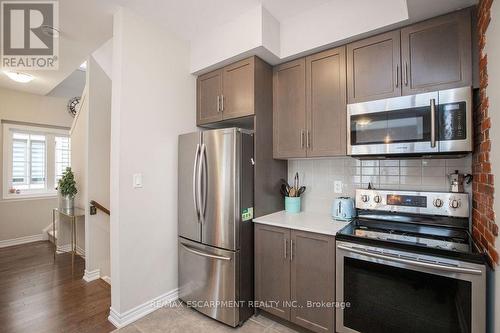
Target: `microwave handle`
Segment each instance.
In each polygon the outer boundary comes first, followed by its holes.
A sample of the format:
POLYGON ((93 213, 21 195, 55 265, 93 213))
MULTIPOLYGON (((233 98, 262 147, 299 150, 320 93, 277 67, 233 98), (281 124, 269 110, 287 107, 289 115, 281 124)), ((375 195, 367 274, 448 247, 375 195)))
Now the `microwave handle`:
POLYGON ((430 99, 431 122, 431 148, 435 148, 436 146, 436 105, 434 97, 433 99, 430 99))

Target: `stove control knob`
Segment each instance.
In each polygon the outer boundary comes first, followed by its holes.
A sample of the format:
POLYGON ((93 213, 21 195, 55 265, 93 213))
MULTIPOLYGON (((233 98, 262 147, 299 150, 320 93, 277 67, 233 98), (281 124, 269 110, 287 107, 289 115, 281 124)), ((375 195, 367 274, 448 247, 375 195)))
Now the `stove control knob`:
POLYGON ((367 202, 369 201, 369 196, 367 195, 362 195, 361 198, 362 201, 366 203, 367 202))
POLYGON ((380 203, 382 200, 381 196, 377 195, 374 197, 375 204, 376 203, 380 203))
POLYGON ((450 207, 454 209, 456 209, 460 207, 461 205, 460 201, 456 199, 452 199, 450 202, 450 207))
POLYGON ((443 206, 443 200, 442 200, 438 198, 436 199, 435 199, 433 203, 436 208, 439 208, 443 206))

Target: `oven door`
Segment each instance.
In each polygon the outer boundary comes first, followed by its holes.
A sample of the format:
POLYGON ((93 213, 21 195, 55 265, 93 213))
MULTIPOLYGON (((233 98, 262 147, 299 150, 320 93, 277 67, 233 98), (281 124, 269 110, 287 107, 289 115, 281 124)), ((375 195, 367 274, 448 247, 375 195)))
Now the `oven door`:
POLYGON ((430 333, 485 333, 486 317, 485 266, 462 262, 443 258, 439 258, 339 241, 336 244, 336 301, 344 305, 336 310, 336 331, 340 333, 363 332, 373 333, 392 332, 430 333))
POLYGON ((437 124, 438 92, 433 92, 409 96, 405 96, 348 105, 347 110, 348 155, 360 156, 367 155, 421 154, 440 152, 437 142, 437 124))

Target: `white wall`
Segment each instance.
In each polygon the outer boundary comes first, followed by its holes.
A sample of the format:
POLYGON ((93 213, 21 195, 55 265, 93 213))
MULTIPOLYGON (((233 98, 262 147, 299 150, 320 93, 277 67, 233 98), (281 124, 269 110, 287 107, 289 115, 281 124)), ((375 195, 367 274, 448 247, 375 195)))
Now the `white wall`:
POLYGON ((400 22, 409 18, 405 0, 352 0, 342 2, 341 10, 339 10, 339 3, 335 1, 330 1, 287 19, 281 22, 281 46, 280 57, 283 59, 333 43, 338 43, 348 38, 400 22))
MULTIPOLYGON (((491 21, 486 34, 486 43, 485 52, 488 58, 487 70, 488 72, 488 80, 487 95, 489 99, 489 113, 491 120, 490 136, 492 144, 490 155, 492 167, 492 171, 497 181, 500 177, 500 5, 499 1, 493 1, 491 12, 491 21)), ((495 289, 490 292, 494 295, 494 308, 491 312, 495 314, 494 318, 494 332, 500 332, 500 274, 498 266, 493 276, 494 278, 493 284, 495 289)), ((500 198, 495 195, 494 206, 494 210, 498 217, 500 213, 500 198)), ((496 238, 496 249, 500 252, 500 237, 496 238)), ((497 219, 496 224, 500 223, 497 219)))
POLYGON ((113 53, 112 46, 113 44, 112 39, 107 40, 102 46, 91 54, 93 58, 107 75, 111 80, 112 74, 112 59, 113 53))
POLYGON ((111 260, 112 296, 111 317, 118 318, 127 311, 154 298, 177 288, 177 140, 179 134, 195 130, 195 78, 189 74, 189 47, 169 33, 122 8, 114 16, 111 134, 111 260), (134 173, 141 173, 143 178, 143 188, 133 189, 132 178, 134 173))
MULTIPOLYGON (((244 53, 262 46, 262 17, 263 7, 259 5, 239 16, 234 18, 227 23, 214 29, 199 34, 191 43, 191 50, 190 54, 191 60, 191 72, 194 73, 209 66, 223 62, 234 61, 233 57, 240 55, 244 53)), ((279 51, 278 47, 273 47, 274 51, 279 51)))
POLYGON ((361 35, 374 30, 386 28, 398 23, 408 20, 408 11, 406 5, 406 0, 352 0, 341 4, 336 1, 329 1, 295 15, 278 20, 263 6, 259 5, 238 16, 234 17, 228 22, 211 30, 205 31, 191 41, 191 63, 190 67, 192 73, 202 73, 255 54, 271 64, 277 64, 287 59, 292 58, 321 49, 334 46, 350 38, 361 35))
MULTIPOLYGON (((87 164, 88 156, 88 146, 87 142, 88 130, 88 117, 89 113, 88 102, 88 93, 84 90, 81 102, 79 105, 78 113, 72 125, 71 132, 71 167, 75 177, 76 185, 78 192, 75 198, 75 206, 86 210, 88 194, 87 176, 88 170, 87 164)), ((59 223, 58 230, 58 244, 69 244, 71 237, 71 227, 69 223, 59 223)), ((86 230, 85 226, 86 222, 84 217, 77 220, 77 246, 85 250, 85 234, 86 230)))
MULTIPOLYGON (((62 98, 48 97, 0 88, 0 120, 14 121, 70 127, 73 119, 66 110, 67 99, 62 98)), ((32 200, 3 200, 0 196, 0 240, 12 239, 41 234, 43 229, 51 223, 52 219, 51 211, 53 207, 57 207, 57 199, 53 198, 48 198, 32 200)), ((3 144, 0 139, 0 169, 3 168, 2 152, 3 144)), ((2 129, 0 127, 0 138, 4 137, 1 133, 2 129)), ((0 179, 0 188, 2 188, 2 179, 0 179)))
MULTIPOLYGON (((87 179, 87 202, 95 200, 106 208, 110 208, 110 151, 111 129, 111 81, 104 70, 92 55, 88 60, 87 74, 89 111, 88 124, 88 154, 87 164, 88 168, 87 179)), ((88 250, 85 270, 92 271, 99 269, 101 276, 110 276, 110 217, 99 210, 96 215, 86 214, 87 224, 87 232, 88 250)))

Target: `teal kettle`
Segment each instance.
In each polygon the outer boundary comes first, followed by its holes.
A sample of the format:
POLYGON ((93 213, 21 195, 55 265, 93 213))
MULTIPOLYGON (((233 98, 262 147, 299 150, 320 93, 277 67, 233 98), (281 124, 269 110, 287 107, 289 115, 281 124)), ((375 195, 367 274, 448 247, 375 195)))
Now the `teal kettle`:
POLYGON ((348 221, 352 220, 356 216, 356 212, 354 200, 349 197, 339 197, 334 200, 332 208, 332 216, 335 220, 348 221))

